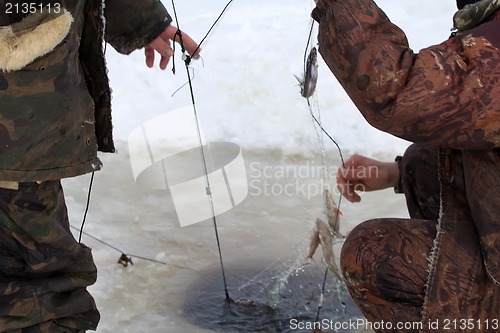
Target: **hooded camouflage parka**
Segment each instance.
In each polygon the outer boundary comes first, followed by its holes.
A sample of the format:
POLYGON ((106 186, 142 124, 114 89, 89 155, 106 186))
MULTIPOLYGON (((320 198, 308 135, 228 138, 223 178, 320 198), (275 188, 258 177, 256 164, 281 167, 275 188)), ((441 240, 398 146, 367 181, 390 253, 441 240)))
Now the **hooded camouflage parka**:
MULTIPOLYGON (((437 223, 437 232, 429 247, 426 285, 421 287, 425 295, 419 318, 414 318, 423 324, 423 331, 433 331, 430 324, 439 323, 441 332, 446 321, 454 332, 497 332, 500 326, 500 95, 500 0, 483 0, 476 5, 484 8, 468 7, 454 18, 458 29, 446 42, 421 50, 417 55, 410 49, 405 34, 389 20, 383 11, 372 0, 318 0, 312 15, 319 24, 319 50, 329 67, 368 122, 376 128, 410 141, 435 148, 436 158, 439 162, 438 175, 430 174, 420 180, 419 186, 424 187, 438 176, 440 184, 440 193, 433 193, 441 203, 437 223)), ((370 313, 377 314, 376 304, 372 304, 370 313)), ((402 251, 411 244, 406 243, 397 248, 402 251)), ((372 320, 386 320, 375 315, 372 320)), ((411 258, 406 258, 407 263, 411 266, 411 258)))
POLYGON ((36 181, 58 179, 75 176, 100 169, 101 163, 97 156, 97 151, 114 152, 111 118, 111 97, 103 50, 103 41, 110 43, 119 53, 127 54, 146 45, 159 35, 172 20, 159 0, 54 0, 20 1, 0 0, 0 86, 0 181, 36 181))

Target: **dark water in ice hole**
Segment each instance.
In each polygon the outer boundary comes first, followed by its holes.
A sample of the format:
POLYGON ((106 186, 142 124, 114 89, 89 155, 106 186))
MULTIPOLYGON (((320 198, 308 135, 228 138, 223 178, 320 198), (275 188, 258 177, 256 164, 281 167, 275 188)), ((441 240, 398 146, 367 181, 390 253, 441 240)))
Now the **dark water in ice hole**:
MULTIPOLYGON (((229 296, 234 301, 226 302, 220 267, 214 267, 200 274, 200 278, 187 288, 188 292, 186 296, 183 311, 188 320, 197 326, 219 332, 243 332, 247 333, 256 332, 311 332, 311 330, 291 329, 291 319, 304 323, 312 323, 316 320, 318 307, 325 270, 323 265, 314 264, 306 267, 303 271, 295 272, 289 275, 285 272, 279 273, 256 267, 250 267, 234 269, 234 267, 226 268, 226 274, 229 296), (288 279, 283 278, 288 275, 288 279)), ((319 321, 323 320, 346 321, 350 318, 362 318, 362 315, 353 302, 343 283, 336 280, 329 271, 325 290, 323 307, 320 312, 319 321)), ((323 330, 323 332, 334 332, 334 330, 323 330)), ((336 332, 351 332, 346 330, 339 330, 336 332)))

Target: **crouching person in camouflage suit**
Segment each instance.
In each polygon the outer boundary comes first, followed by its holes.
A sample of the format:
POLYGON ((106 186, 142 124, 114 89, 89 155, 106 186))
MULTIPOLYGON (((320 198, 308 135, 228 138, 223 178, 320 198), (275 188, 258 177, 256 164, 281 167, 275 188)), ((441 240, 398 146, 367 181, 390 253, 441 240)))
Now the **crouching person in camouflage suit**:
POLYGON ((341 253, 341 265, 346 283, 353 298, 369 321, 391 323, 380 328, 379 332, 497 332, 500 327, 500 48, 500 0, 457 0, 459 10, 454 17, 455 31, 447 41, 422 50, 416 54, 410 49, 404 33, 388 19, 384 12, 372 0, 318 0, 312 16, 319 22, 319 51, 332 71, 368 122, 379 129, 415 143, 397 163, 383 163, 355 155, 338 174, 339 185, 349 200, 360 201, 355 188, 374 190, 392 186, 406 195, 411 219, 376 219, 359 224, 347 237, 341 253), (379 174, 362 172, 363 168, 373 169, 374 165, 379 174))
MULTIPOLYGON (((104 2, 100 0, 14 1, 0 0, 0 332, 21 333, 82 332, 96 329, 100 317, 94 301, 85 288, 95 282, 97 271, 89 248, 75 240, 71 233, 60 179, 97 171, 102 167, 96 151, 115 152, 112 137, 110 94, 102 44, 104 39, 121 53, 128 54, 136 49, 145 48, 147 66, 153 67, 155 52, 161 54, 160 67, 165 68, 172 53, 171 41, 175 39, 177 29, 170 25, 171 18, 159 0, 108 0, 104 2)), ((184 46, 191 55, 198 45, 183 33, 184 46)))

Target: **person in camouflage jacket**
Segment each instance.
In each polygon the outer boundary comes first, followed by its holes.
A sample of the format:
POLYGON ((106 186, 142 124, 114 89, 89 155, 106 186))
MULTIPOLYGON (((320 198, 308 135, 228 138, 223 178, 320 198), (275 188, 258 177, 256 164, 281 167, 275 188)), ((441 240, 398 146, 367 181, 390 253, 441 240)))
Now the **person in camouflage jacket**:
POLYGON ((369 321, 391 323, 381 327, 380 332, 437 332, 447 330, 457 332, 497 332, 500 327, 500 36, 500 0, 456 1, 460 10, 454 16, 455 31, 447 41, 413 53, 403 32, 389 20, 382 10, 371 0, 318 0, 312 15, 319 24, 319 51, 329 67, 368 122, 376 128, 415 143, 397 163, 385 164, 358 156, 352 157, 338 174, 339 186, 349 200, 358 202, 359 196, 355 192, 360 186, 372 190, 393 186, 406 195, 411 219, 377 219, 362 223, 351 232, 345 242, 341 254, 341 265, 346 283, 353 298, 369 321), (380 173, 366 178, 358 170, 378 165, 380 173))
MULTIPOLYGON (((111 118, 111 96, 104 58, 103 41, 110 43, 119 53, 128 54, 137 49, 145 48, 147 66, 152 68, 156 51, 161 56, 160 67, 164 70, 172 53, 170 41, 176 40, 177 29, 171 25, 171 18, 159 0, 54 0, 18 1, 0 0, 0 332, 19 333, 82 332, 96 329, 99 317, 94 300, 85 288, 95 282, 97 271, 89 248, 77 242, 71 234, 60 179, 92 172, 102 168, 96 151, 114 152, 111 118)), ((186 51, 195 57, 196 44, 187 34, 182 34, 186 51)))

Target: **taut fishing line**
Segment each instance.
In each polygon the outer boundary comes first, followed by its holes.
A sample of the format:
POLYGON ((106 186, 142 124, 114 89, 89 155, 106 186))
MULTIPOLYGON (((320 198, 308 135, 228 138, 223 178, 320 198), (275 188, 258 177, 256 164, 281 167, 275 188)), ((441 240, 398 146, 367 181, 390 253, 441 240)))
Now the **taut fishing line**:
POLYGON ((117 247, 96 237, 89 233, 85 232, 78 228, 73 226, 69 226, 72 228, 87 236, 104 245, 119 252, 121 255, 119 263, 121 263, 126 266, 124 257, 128 257, 128 262, 131 263, 130 258, 136 258, 156 263, 170 266, 181 269, 190 269, 190 268, 182 266, 161 261, 134 254, 130 254, 123 251, 117 247))
MULTIPOLYGON (((317 118, 313 112, 313 108, 309 99, 309 97, 303 95, 306 99, 310 114, 314 122, 320 129, 336 147, 338 150, 342 166, 345 167, 345 163, 341 147, 331 135, 325 130, 320 121, 318 117, 320 117, 320 111, 318 106, 318 116, 317 118)), ((310 72, 311 70, 309 61, 307 56, 310 51, 310 49, 314 27, 314 20, 312 20, 311 24, 304 54, 304 73, 303 80, 307 79, 306 78, 306 73, 310 72)), ((318 322, 320 315, 324 302, 324 298, 329 268, 326 266, 324 276, 321 288, 320 298, 318 304, 316 316, 316 322, 318 322)), ((336 215, 335 220, 338 221, 340 212, 340 208, 342 201, 342 193, 339 196, 337 208, 338 207, 336 215)), ((324 161, 325 155, 324 144, 320 137, 319 142, 321 146, 322 154, 322 163, 324 167, 324 161)), ((304 87, 308 84, 305 81, 301 83, 304 87)), ((339 298, 342 305, 345 306, 345 303, 339 298)), ((331 235, 335 235, 330 231, 331 235)))
MULTIPOLYGON (((202 139, 200 122, 197 110, 191 75, 189 69, 189 65, 191 61, 191 55, 186 55, 184 46, 182 33, 177 14, 174 0, 171 0, 172 4, 174 16, 178 30, 177 30, 176 35, 179 39, 179 44, 180 44, 186 69, 191 97, 192 106, 196 122, 202 165, 205 177, 206 192, 209 202, 218 250, 220 262, 226 300, 227 304, 231 301, 228 290, 221 249, 214 204, 208 174, 207 162, 202 139)), ((205 36, 200 42, 193 53, 194 56, 198 51, 205 40, 222 17, 233 0, 230 0, 226 5, 205 36)), ((173 69, 175 75, 175 66, 173 69)), ((174 49, 174 55, 175 53, 175 47, 174 49)))
MULTIPOLYGON (((189 66, 191 61, 191 56, 185 54, 185 49, 181 30, 175 6, 175 1, 172 0, 172 4, 174 16, 178 30, 175 36, 179 38, 179 43, 181 47, 188 78, 188 85, 190 90, 192 105, 196 121, 197 131, 200 149, 201 160, 205 176, 206 189, 211 211, 215 234, 218 250, 226 300, 228 304, 232 301, 229 295, 221 248, 217 225, 217 220, 209 181, 207 163, 201 133, 201 129, 196 104, 194 91, 191 74, 189 70, 189 66)), ((341 147, 323 127, 318 119, 314 114, 308 98, 307 101, 312 118, 322 131, 335 145, 338 149, 342 165, 344 165, 344 160, 341 147)), ((200 42, 193 55, 198 51, 203 43, 220 20, 230 5, 235 0, 231 0, 226 5, 207 33, 200 42)), ((328 272, 328 267, 325 272, 325 276, 323 282, 317 314, 318 318, 323 304, 327 278, 328 272)), ((309 47, 314 26, 314 20, 310 29, 309 36, 304 57, 304 69, 307 70, 306 66, 306 55, 309 47)), ((341 201, 341 197, 338 201, 338 205, 340 208, 341 201)), ((172 70, 175 74, 175 62, 172 70)), ((339 218, 339 212, 337 212, 336 220, 339 218)), ((175 47, 174 52, 175 55, 175 47)))
POLYGON ((188 269, 185 267, 175 265, 141 256, 132 254, 128 254, 114 246, 88 233, 83 231, 88 213, 89 209, 92 190, 94 180, 95 172, 92 172, 88 191, 85 209, 83 219, 80 228, 75 227, 70 224, 70 227, 79 232, 79 237, 78 242, 81 243, 83 234, 95 240, 104 245, 121 253, 121 256, 118 262, 127 267, 128 263, 133 264, 130 258, 134 257, 135 258, 142 259, 148 261, 183 269, 188 269))
POLYGON ((87 198, 86 205, 82 222, 80 229, 79 238, 78 242, 81 243, 82 236, 85 223, 89 208, 92 188, 95 172, 92 172, 92 173, 89 186, 87 198))
MULTIPOLYGON (((342 166, 345 166, 342 150, 340 146, 336 141, 323 127, 321 123, 315 115, 314 115, 312 106, 310 102, 309 98, 306 98, 310 113, 312 118, 321 130, 332 142, 337 147, 339 154, 341 160, 342 166)), ((312 35, 314 28, 314 20, 311 20, 311 25, 304 53, 304 73, 308 72, 307 63, 308 54, 312 39, 312 35)), ((319 109, 318 112, 319 114, 319 109)), ((340 201, 339 204, 340 206, 340 201)))
MULTIPOLYGON (((193 109, 195 116, 199 141, 202 162, 205 175, 207 196, 208 196, 214 225, 216 239, 218 248, 221 267, 224 284, 226 299, 228 302, 230 300, 223 263, 219 237, 215 214, 215 210, 211 192, 208 174, 208 169, 201 134, 201 129, 194 96, 194 90, 192 84, 192 77, 189 71, 189 65, 191 61, 191 55, 186 55, 179 23, 176 11, 174 0, 172 0, 173 11, 178 29, 176 35, 179 39, 187 72, 188 83, 191 95, 193 109)), ((130 262, 132 265, 131 257, 139 258, 144 260, 161 264, 168 265, 183 269, 188 268, 171 264, 137 255, 127 254, 116 247, 90 234, 83 231, 88 213, 90 204, 91 195, 95 172, 92 172, 91 176, 83 219, 80 228, 69 226, 79 232, 79 238, 78 242, 81 243, 83 234, 121 253, 119 262, 125 266, 130 262)), ((225 6, 220 14, 202 39, 193 53, 193 55, 198 52, 203 42, 207 39, 210 34, 234 0, 230 0, 225 6)), ((174 58, 172 71, 175 75, 175 61, 174 58)), ((175 41, 172 48, 175 56, 175 41)))

